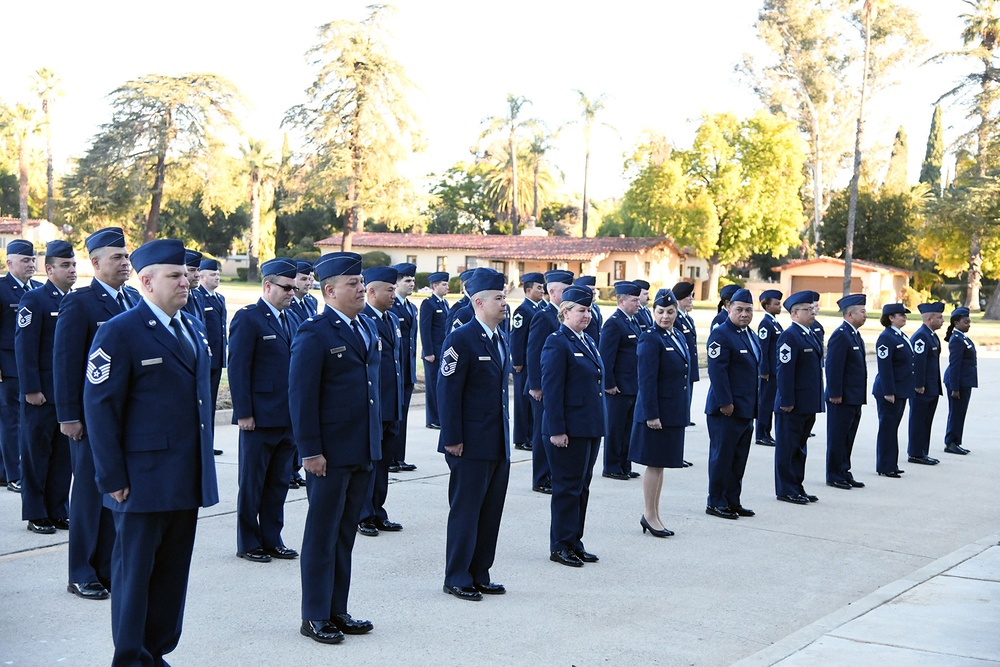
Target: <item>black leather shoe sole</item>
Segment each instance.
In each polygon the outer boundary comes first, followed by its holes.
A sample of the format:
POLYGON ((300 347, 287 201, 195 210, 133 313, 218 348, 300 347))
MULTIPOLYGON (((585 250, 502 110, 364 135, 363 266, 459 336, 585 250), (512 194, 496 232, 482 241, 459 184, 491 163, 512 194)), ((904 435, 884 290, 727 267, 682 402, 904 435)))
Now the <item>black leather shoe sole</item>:
POLYGON ((908 462, 911 463, 923 465, 936 465, 939 461, 926 457, 908 457, 908 462))
POLYGON ((109 594, 107 590, 104 586, 97 582, 91 582, 87 583, 74 583, 68 584, 67 589, 70 593, 87 600, 103 600, 108 598, 109 594))
POLYGON ((384 520, 380 520, 375 522, 375 526, 379 531, 392 532, 398 532, 403 530, 403 526, 400 524, 392 521, 384 520))
POLYGON ((283 546, 280 547, 268 548, 264 550, 265 554, 277 559, 290 560, 297 558, 299 555, 297 551, 293 549, 283 546))
POLYGON ((314 628, 312 623, 308 621, 303 621, 299 633, 320 643, 329 644, 336 644, 341 643, 344 639, 344 634, 338 630, 331 623, 326 623, 319 629, 314 628))
POLYGON ((969 452, 962 448, 954 446, 948 446, 943 450, 947 453, 955 454, 960 455, 965 455, 969 452))
POLYGON ((629 480, 630 478, 627 474, 619 473, 614 473, 602 472, 602 477, 623 481, 629 480))
POLYGON ((331 617, 330 621, 338 630, 346 635, 360 635, 365 634, 373 630, 373 625, 370 621, 364 620, 353 619, 350 614, 336 614, 331 617))
POLYGON ((550 552, 550 560, 566 566, 579 568, 583 566, 583 562, 574 554, 566 550, 555 552, 550 552))
POLYGON ((719 508, 710 506, 705 509, 706 514, 726 519, 734 520, 738 519, 738 515, 734 512, 730 512, 727 508, 719 508))
POLYGON ((441 428, 439 424, 428 424, 426 427, 430 429, 436 430, 440 430, 441 428))
POLYGON ((879 472, 878 475, 880 476, 884 476, 892 478, 899 478, 901 477, 899 473, 897 472, 891 472, 885 473, 879 472))
POLYGON ((56 533, 56 527, 46 520, 43 521, 28 521, 26 530, 39 534, 47 535, 56 533))
POLYGON ((729 506, 728 511, 735 513, 739 516, 744 517, 751 517, 755 516, 755 511, 751 510, 753 509, 746 508, 740 505, 741 506, 729 506))
POLYGON ((271 555, 267 554, 262 550, 252 550, 254 551, 242 552, 237 552, 237 557, 253 562, 260 563, 269 563, 272 559, 271 555))
POLYGON ((833 482, 827 482, 827 486, 833 487, 846 490, 851 490, 853 487, 849 482, 845 481, 835 481, 833 482))
POLYGON ((782 496, 777 496, 777 500, 781 501, 799 505, 808 505, 810 501, 806 497, 799 495, 784 495, 782 496))
POLYGON ((865 484, 862 482, 853 479, 848 481, 849 484, 854 488, 864 488, 865 484))
POLYGON ((443 591, 461 600, 470 601, 481 601, 483 598, 482 594, 474 588, 471 588, 443 585, 443 591))
POLYGON ((378 536, 379 532, 378 528, 374 524, 368 523, 362 523, 358 525, 358 531, 360 535, 371 537, 378 536))
POLYGON ((549 486, 533 486, 532 489, 534 492, 551 495, 552 493, 552 488, 549 486))
POLYGON ((506 589, 502 584, 496 583, 491 583, 483 584, 477 583, 473 586, 479 593, 486 595, 501 595, 506 593, 506 589))

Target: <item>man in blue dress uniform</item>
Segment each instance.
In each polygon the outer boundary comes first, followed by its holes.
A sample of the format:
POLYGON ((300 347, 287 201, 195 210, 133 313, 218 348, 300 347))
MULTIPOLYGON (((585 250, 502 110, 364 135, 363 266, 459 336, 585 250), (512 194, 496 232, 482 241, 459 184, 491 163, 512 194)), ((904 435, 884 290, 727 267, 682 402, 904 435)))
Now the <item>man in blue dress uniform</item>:
POLYGON ((914 395, 911 401, 909 420, 908 462, 916 464, 927 465, 935 465, 940 461, 929 456, 931 428, 939 397, 943 394, 941 379, 940 362, 941 342, 936 332, 943 324, 944 302, 919 304, 918 309, 922 319, 922 324, 912 336, 910 340, 913 350, 913 363, 914 395))
POLYGON ((851 472, 851 456, 863 406, 867 399, 867 362, 865 345, 859 331, 867 319, 865 294, 851 294, 839 300, 838 305, 842 312, 844 321, 831 335, 828 342, 826 362, 827 438, 826 480, 828 486, 847 490, 865 487, 863 482, 855 480, 851 472))
MULTIPOLYGON (((212 355, 211 363, 212 419, 213 435, 214 431, 218 393, 223 370, 226 366, 228 339, 227 333, 228 319, 225 298, 218 290, 221 275, 219 261, 202 258, 199 264, 199 278, 197 287, 192 289, 192 297, 198 301, 206 328, 212 355)), ((215 449, 214 454, 219 456, 223 453, 221 449, 215 449)))
POLYGON ((445 330, 449 333, 469 320, 470 316, 464 312, 466 308, 470 303, 470 299, 465 287, 466 284, 473 274, 474 269, 468 269, 460 273, 460 277, 462 297, 452 305, 449 311, 445 330), (464 320, 460 319, 456 320, 461 312, 466 319, 464 320))
POLYGON ((111 577, 114 587, 111 614, 115 665, 160 665, 179 642, 199 508, 218 503, 217 479, 213 462, 210 398, 210 350, 202 322, 180 311, 190 295, 182 242, 163 238, 139 247, 130 258, 141 282, 142 300, 129 311, 109 320, 97 332, 88 357, 84 410, 97 476, 97 485, 114 517, 116 530, 111 577))
POLYGON ((448 292, 449 273, 444 272, 436 272, 428 275, 428 283, 433 293, 422 301, 419 311, 419 334, 423 360, 425 383, 425 426, 434 429, 440 428, 439 410, 437 400, 437 383, 439 372, 440 356, 444 339, 449 331, 446 327, 449 311, 448 303, 444 297, 448 292))
POLYGON ((389 464, 389 472, 414 471, 416 466, 405 461, 407 435, 408 413, 416 378, 416 364, 418 325, 418 309, 407 299, 414 292, 416 267, 413 263, 402 263, 394 266, 397 271, 395 296, 391 309, 399 321, 401 374, 403 389, 403 399, 402 414, 397 435, 394 439, 393 458, 389 464))
MULTIPOLYGON (((544 409, 541 380, 541 354, 546 338, 559 329, 558 308, 562 300, 562 292, 573 282, 573 273, 565 270, 552 270, 545 273, 546 288, 550 298, 550 307, 540 308, 532 317, 527 335, 527 345, 525 358, 528 380, 525 386, 532 401, 532 443, 543 443, 542 424, 544 409)), ((538 493, 551 494, 551 474, 545 447, 532 445, 532 489, 538 493)))
POLYGON ((641 330, 636 318, 640 305, 640 287, 633 282, 621 281, 615 284, 616 296, 618 307, 605 323, 598 347, 605 367, 604 386, 608 426, 608 434, 605 440, 604 454, 603 477, 619 480, 626 480, 640 475, 632 471, 629 456, 629 447, 638 387, 638 370, 637 347, 641 330))
POLYGON ((294 316, 298 324, 317 314, 318 306, 316 299, 309 292, 313 284, 313 266, 310 262, 303 260, 295 260, 297 271, 295 281, 296 289, 292 296, 292 300, 288 310, 290 314, 294 316))
MULTIPOLYGON (((688 398, 689 402, 689 410, 693 400, 693 384, 700 380, 700 372, 698 368, 698 356, 697 331, 693 318, 690 314, 693 310, 693 297, 694 283, 682 281, 674 285, 672 290, 678 301, 678 314, 675 324, 675 328, 679 329, 683 335, 688 347, 689 358, 691 362, 689 367, 690 371, 688 376, 689 388, 688 398)), ((691 463, 684 461, 685 466, 690 467, 691 463)), ((694 422, 689 422, 688 426, 693 426, 694 422)))
POLYGON ((525 390, 527 375, 525 360, 527 349, 527 337, 532 317, 540 309, 546 306, 542 298, 544 291, 544 275, 535 272, 522 275, 522 282, 525 298, 515 311, 511 320, 510 343, 511 360, 514 374, 514 416, 513 438, 515 449, 531 450, 534 444, 532 440, 533 427, 530 398, 525 390))
POLYGON ((363 504, 371 493, 372 462, 381 459, 382 428, 379 403, 380 337, 373 321, 360 315, 365 306, 365 284, 362 275, 362 257, 356 253, 336 252, 322 256, 314 265, 326 307, 321 315, 314 316, 302 324, 294 336, 289 374, 297 380, 290 383, 289 399, 294 437, 307 473, 308 508, 301 550, 302 614, 301 634, 322 643, 332 644, 342 642, 345 634, 361 634, 372 630, 372 623, 352 618, 347 612, 351 573, 351 557, 363 504))
POLYGON ((189 297, 187 301, 183 306, 182 311, 205 322, 204 306, 198 288, 200 284, 200 266, 203 256, 201 252, 194 250, 186 249, 184 257, 189 285, 189 297))
POLYGON ((760 294, 760 302, 765 313, 758 326, 757 333, 761 352, 759 394, 759 401, 756 426, 756 445, 774 446, 775 442, 771 434, 774 409, 774 402, 777 385, 775 376, 777 364, 777 339, 784 330, 775 317, 780 313, 782 292, 776 290, 766 290, 760 294))
POLYGON ((713 330, 725 321, 729 316, 729 307, 732 296, 740 289, 739 285, 734 284, 730 284, 722 287, 719 293, 720 297, 720 301, 718 305, 718 311, 711 324, 711 330, 713 330))
POLYGON ((295 287, 296 261, 285 258, 277 258, 261 264, 263 295, 258 301, 237 311, 233 318, 229 354, 229 375, 233 406, 233 422, 239 426, 239 488, 237 514, 237 556, 252 562, 270 562, 272 558, 293 559, 299 554, 284 545, 281 535, 283 524, 283 507, 288 491, 294 453, 289 405, 289 371, 291 342, 296 326, 288 309, 295 287))
POLYGON ((644 280, 638 279, 631 282, 640 287, 639 304, 639 308, 636 315, 637 321, 643 331, 653 326, 653 319, 652 314, 648 306, 649 299, 650 283, 644 280))
POLYGON ((599 306, 596 302, 599 296, 599 292, 596 286, 596 276, 580 276, 574 280, 574 285, 584 287, 590 289, 594 296, 594 301, 591 306, 591 320, 585 331, 594 341, 596 345, 600 344, 601 331, 604 323, 604 319, 599 306))
POLYGON ((739 289, 731 295, 727 319, 710 333, 707 343, 709 388, 705 409, 710 440, 709 485, 706 514, 728 519, 736 519, 742 516, 753 516, 755 512, 741 505, 742 480, 749 453, 757 402, 758 376, 758 363, 754 343, 755 336, 747 330, 753 316, 753 298, 749 290, 739 289))
POLYGON ((442 422, 438 450, 444 454, 451 473, 449 481, 449 504, 444 591, 462 600, 477 601, 485 594, 504 594, 505 586, 491 581, 490 572, 495 557, 498 534, 510 473, 510 447, 508 389, 510 353, 500 326, 506 316, 505 277, 492 269, 479 268, 466 284, 475 313, 474 319, 447 336, 438 387, 442 422))
POLYGON ((779 336, 777 343, 778 354, 776 406, 775 484, 776 498, 793 504, 806 505, 819 499, 815 496, 806 493, 803 486, 807 452, 807 441, 817 414, 822 411, 822 349, 811 328, 815 318, 814 302, 818 300, 818 294, 811 291, 801 291, 790 296, 783 302, 794 323, 779 336))
POLYGON ((14 341, 20 300, 26 292, 40 287, 41 283, 32 279, 36 268, 35 248, 29 241, 17 239, 7 244, 6 251, 7 275, 0 279, 0 456, 3 466, 0 472, 9 491, 20 492, 20 438, 19 434, 20 414, 20 391, 14 341))
POLYGON ((60 431, 55 411, 52 371, 55 330, 60 301, 76 281, 76 262, 72 246, 65 241, 58 240, 47 243, 44 265, 48 280, 42 288, 25 292, 21 299, 18 311, 18 328, 15 334, 15 348, 22 401, 22 417, 20 428, 22 518, 28 522, 28 530, 42 534, 53 534, 58 529, 68 530, 68 505, 72 468, 68 438, 60 431))
POLYGON ((114 521, 111 511, 104 506, 102 495, 97 487, 93 456, 84 419, 83 393, 86 382, 90 346, 99 328, 116 316, 136 306, 142 298, 136 290, 124 284, 131 272, 123 230, 116 227, 99 229, 86 238, 86 243, 95 277, 91 283, 66 294, 61 303, 55 331, 53 374, 56 412, 61 432, 69 438, 73 469, 68 556, 68 591, 85 599, 107 599, 110 576, 111 555, 115 537, 114 521))
POLYGON ((364 536, 378 536, 379 531, 398 532, 404 527, 400 524, 389 520, 384 505, 387 496, 389 467, 397 447, 403 403, 403 387, 399 320, 390 310, 393 305, 397 272, 393 267, 380 266, 366 269, 362 275, 365 281, 367 304, 362 315, 373 320, 379 335, 378 344, 381 356, 380 375, 380 402, 383 431, 381 447, 382 457, 375 462, 369 497, 365 503, 357 530, 364 536))

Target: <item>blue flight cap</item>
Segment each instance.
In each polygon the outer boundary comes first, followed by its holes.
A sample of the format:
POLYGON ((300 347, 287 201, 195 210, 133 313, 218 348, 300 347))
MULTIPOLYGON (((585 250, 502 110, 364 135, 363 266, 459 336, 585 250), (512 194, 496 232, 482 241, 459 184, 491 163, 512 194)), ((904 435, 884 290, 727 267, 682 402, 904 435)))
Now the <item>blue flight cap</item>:
POLYGON ((963 317, 970 317, 970 309, 966 307, 959 307, 954 310, 951 316, 951 319, 955 319, 963 317))
POLYGON ((466 283, 465 287, 468 294, 473 295, 485 291, 502 291, 506 283, 506 279, 504 275, 490 268, 482 267, 474 270, 473 274, 466 283))
POLYGON ((74 258, 75 254, 72 245, 63 240, 55 240, 46 244, 45 257, 64 258, 74 258))
POLYGON ((530 273, 526 273, 522 275, 522 285, 528 283, 545 283, 545 278, 543 274, 538 272, 532 272, 530 273))
POLYGON ((594 295, 592 290, 586 287, 571 285, 564 290, 562 294, 562 301, 575 303, 589 308, 592 304, 594 295))
POLYGON ((936 302, 932 303, 918 304, 918 310, 920 314, 931 313, 944 313, 945 304, 942 302, 936 302))
POLYGON ((220 265, 217 259, 202 259, 198 269, 202 270, 215 271, 220 271, 220 265))
POLYGON ((568 285, 572 285, 574 275, 571 271, 563 270, 550 270, 545 273, 544 276, 546 284, 553 283, 562 283, 568 285))
POLYGON ((673 286, 672 291, 675 297, 679 300, 685 299, 693 293, 695 285, 689 282, 681 281, 673 286))
POLYGON ((449 281, 450 277, 447 272, 435 272, 428 275, 428 284, 431 284, 444 281, 445 282, 449 281))
POLYGON ((866 305, 867 298, 865 294, 851 294, 844 297, 837 301, 838 308, 843 312, 849 307, 861 305, 866 305))
POLYGON ((298 274, 309 274, 313 272, 313 263, 303 260, 294 260, 296 264, 296 270, 298 274))
POLYGON ((397 270, 397 277, 415 277, 416 269, 416 265, 411 263, 401 263, 392 266, 397 270))
POLYGON ((650 290, 650 283, 644 280, 638 279, 632 282, 643 290, 650 290))
POLYGON ((108 227, 95 231, 86 238, 85 243, 87 250, 92 253, 95 250, 104 247, 119 247, 124 248, 126 244, 123 229, 119 227, 108 227))
POLYGON ((654 298, 653 303, 654 307, 667 307, 671 306, 678 307, 678 301, 674 293, 669 289, 659 289, 654 298))
POLYGON ((184 263, 190 268, 199 268, 203 254, 194 250, 186 249, 184 263))
POLYGON ((377 266, 366 269, 362 272, 366 285, 375 282, 385 282, 395 284, 398 276, 396 269, 390 266, 377 266))
POLYGON ((760 294, 759 298, 761 302, 767 299, 776 299, 780 300, 782 297, 782 292, 778 290, 772 289, 768 289, 770 290, 765 290, 760 294))
POLYGON ((313 265, 317 280, 322 281, 330 277, 344 275, 362 275, 362 256, 352 252, 335 252, 321 256, 313 265))
POLYGON ((641 289, 640 286, 630 281, 619 281, 614 284, 616 295, 640 296, 641 289))
POLYGON ((6 251, 7 255, 35 256, 35 251, 34 246, 31 242, 21 239, 16 239, 9 242, 6 247, 6 251))
POLYGON ((739 302, 753 304, 753 296, 749 289, 741 288, 737 288, 730 298, 730 302, 739 302))
POLYGON ((296 261, 288 258, 275 258, 265 262, 261 266, 261 276, 277 276, 295 279, 298 273, 296 261))
POLYGON ((904 314, 912 312, 905 308, 904 304, 900 303, 889 303, 882 306, 882 315, 904 314))
POLYGON ((793 306, 804 304, 811 304, 814 302, 819 300, 819 294, 813 291, 805 290, 793 294, 786 298, 783 304, 784 308, 790 312, 793 306))
POLYGON ((588 276, 584 275, 586 276, 581 276, 575 279, 573 284, 579 286, 596 287, 596 276, 588 276))
POLYGON ((476 269, 467 269, 459 274, 460 280, 463 284, 469 280, 472 276, 475 270, 476 269))
POLYGON ((156 239, 140 246, 130 256, 130 262, 137 273, 141 271, 147 266, 159 264, 185 266, 186 251, 181 241, 177 239, 156 239))
POLYGON ((733 295, 740 289, 740 286, 735 284, 730 284, 721 288, 719 293, 720 299, 725 300, 731 300, 733 295))

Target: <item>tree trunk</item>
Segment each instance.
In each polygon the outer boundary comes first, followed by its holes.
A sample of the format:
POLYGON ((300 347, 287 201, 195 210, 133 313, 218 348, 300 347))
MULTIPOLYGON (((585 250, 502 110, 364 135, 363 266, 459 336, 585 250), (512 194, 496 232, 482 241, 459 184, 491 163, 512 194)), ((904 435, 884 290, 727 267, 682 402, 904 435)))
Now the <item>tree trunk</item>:
POLYGON ((535 163, 533 171, 533 217, 537 226, 539 219, 539 210, 538 187, 540 167, 540 156, 535 163))
POLYGON ((983 320, 1000 320, 1000 288, 995 288, 988 301, 986 309, 983 316, 983 320))
POLYGON ((252 283, 259 281, 258 269, 259 261, 260 227, 261 207, 260 198, 260 180, 258 174, 251 174, 250 193, 251 231, 248 246, 248 281, 252 283))
POLYGON ((844 297, 851 293, 853 251, 859 182, 862 158, 861 150, 864 122, 864 110, 870 51, 871 17, 871 4, 865 3, 865 46, 863 64, 863 76, 856 135, 853 170, 850 186, 850 192, 844 256, 844 274, 842 292, 844 297))
POLYGON ((512 235, 519 235, 519 220, 517 200, 518 192, 517 157, 516 155, 514 128, 512 124, 509 140, 509 149, 511 160, 512 177, 511 180, 511 211, 512 235))
POLYGON ((21 137, 18 146, 19 176, 19 213, 22 230, 22 234, 24 233, 28 218, 28 191, 29 179, 27 157, 25 148, 26 136, 21 137))
POLYGON ((972 311, 980 311, 980 291, 983 273, 982 270, 983 259, 982 252, 982 239, 981 234, 977 231, 972 236, 970 243, 969 262, 966 297, 964 305, 972 311))
POLYGON ((717 301, 719 292, 718 285, 723 267, 717 254, 713 254, 709 259, 708 276, 708 290, 707 299, 711 302, 717 301))
POLYGON ((814 117, 813 122, 814 148, 813 179, 814 201, 813 233, 814 237, 814 254, 818 255, 820 246, 820 229, 822 222, 822 160, 820 152, 820 131, 818 119, 814 117))
POLYGON ((52 127, 49 101, 46 96, 42 101, 42 108, 45 119, 46 127, 46 148, 47 164, 46 168, 47 182, 46 215, 47 221, 52 222, 53 218, 54 180, 52 139, 52 127))
POLYGON ((360 220, 359 187, 363 171, 363 153, 360 138, 360 111, 364 98, 359 95, 353 114, 353 124, 351 132, 350 147, 352 166, 352 176, 348 179, 347 190, 347 213, 344 223, 341 251, 346 252, 352 252, 354 231, 363 231, 363 224, 360 220))
POLYGON ((158 220, 162 201, 165 178, 165 171, 168 149, 173 135, 172 112, 168 107, 164 121, 165 125, 164 132, 159 148, 153 186, 151 192, 151 202, 143 237, 143 243, 155 240, 158 228, 158 220))
POLYGON ((586 238, 587 234, 589 210, 588 197, 588 183, 589 171, 590 149, 590 129, 589 123, 584 127, 585 149, 585 164, 583 188, 582 215, 582 237, 586 238))

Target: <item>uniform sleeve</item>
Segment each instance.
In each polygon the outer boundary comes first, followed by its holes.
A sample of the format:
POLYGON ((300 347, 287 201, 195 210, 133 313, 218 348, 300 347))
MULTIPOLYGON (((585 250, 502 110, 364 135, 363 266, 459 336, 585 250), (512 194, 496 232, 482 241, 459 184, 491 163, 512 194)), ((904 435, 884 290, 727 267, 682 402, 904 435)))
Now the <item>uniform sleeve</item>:
POLYGON ((565 420, 564 399, 566 391, 566 379, 568 359, 565 353, 565 347, 554 338, 550 336, 545 341, 540 358, 540 364, 541 386, 545 408, 543 419, 548 427, 547 435, 561 435, 567 433, 565 420))
POLYGON ((847 336, 840 335, 835 331, 831 336, 828 342, 826 368, 827 396, 831 398, 843 398, 843 382, 849 344, 847 336))
POLYGON ((720 337, 710 335, 707 344, 709 350, 708 357, 708 370, 709 380, 717 403, 721 406, 734 404, 733 394, 729 378, 729 368, 731 352, 729 345, 718 343, 720 337), (712 356, 712 343, 718 344, 718 351, 716 356, 712 356))
POLYGON ((655 337, 643 335, 639 339, 637 347, 638 369, 637 375, 638 387, 638 397, 641 402, 641 410, 647 421, 659 417, 658 377, 660 361, 659 356, 663 349, 662 345, 655 337))
MULTIPOLYGON (((18 373, 21 396, 42 391, 40 372, 40 342, 44 319, 48 314, 44 312, 31 292, 26 292, 19 301, 18 317, 15 325, 14 340, 15 356, 18 373)), ((46 397, 46 400, 51 400, 55 397, 46 397)))
POLYGON ((61 303, 55 329, 53 371, 55 398, 54 396, 58 422, 64 423, 84 420, 83 397, 84 379, 88 349, 86 342, 87 336, 87 319, 81 296, 71 292, 65 296, 61 303))
POLYGON ((444 447, 464 443, 463 417, 466 379, 471 365, 472 355, 461 344, 455 335, 448 335, 444 342, 437 387, 441 431, 438 443, 444 447))
POLYGON ((926 375, 930 344, 925 337, 921 335, 918 339, 917 335, 911 340, 914 349, 913 360, 913 379, 915 388, 925 388, 926 382, 926 375), (917 345, 918 341, 922 344, 917 345))
POLYGON ((126 336, 119 332, 120 327, 109 326, 110 322, 99 329, 90 350, 83 394, 83 402, 90 447, 93 455, 98 489, 103 493, 110 493, 124 488, 130 485, 125 462, 122 425, 125 401, 129 394, 132 371, 126 336))
POLYGON ((320 407, 320 388, 325 354, 325 346, 317 327, 305 325, 300 327, 292 342, 289 370, 289 406, 294 438, 301 458, 308 458, 323 454, 320 425, 321 414, 320 407))
POLYGON ((528 334, 530 330, 531 313, 524 311, 519 308, 515 312, 514 321, 520 321, 520 326, 514 326, 513 321, 510 335, 511 343, 511 358, 513 366, 522 366, 526 363, 527 343, 528 334))
POLYGON ((777 391, 782 403, 779 407, 794 407, 796 378, 796 366, 801 350, 783 336, 778 339, 779 350, 783 351, 782 346, 788 346, 787 354, 781 354, 776 368, 777 391))
POLYGON ((526 363, 528 367, 528 389, 533 390, 542 389, 542 382, 540 361, 542 350, 547 338, 550 333, 548 323, 540 310, 532 318, 531 326, 528 334, 526 363))
POLYGON ((876 353, 877 361, 877 370, 884 395, 895 395, 895 383, 893 367, 894 342, 884 333, 879 336, 877 343, 876 353))
POLYGON ((251 390, 253 383, 253 362, 257 337, 253 324, 247 311, 239 309, 233 318, 230 330, 228 370, 228 375, 233 407, 233 418, 237 420, 242 418, 253 417, 251 390))
POLYGON ((953 334, 949 341, 948 349, 949 351, 949 360, 944 377, 945 386, 950 391, 955 391, 961 388, 962 359, 964 355, 965 347, 958 336, 953 334))
POLYGON ((605 365, 605 378, 604 389, 610 389, 618 386, 616 378, 614 376, 614 369, 618 352, 621 334, 621 329, 610 320, 602 330, 599 348, 600 354, 605 365))
POLYGON ((422 352, 422 356, 427 356, 433 354, 438 354, 434 350, 432 335, 432 325, 434 312, 435 310, 430 297, 426 297, 421 302, 418 313, 418 328, 420 341, 422 352))

